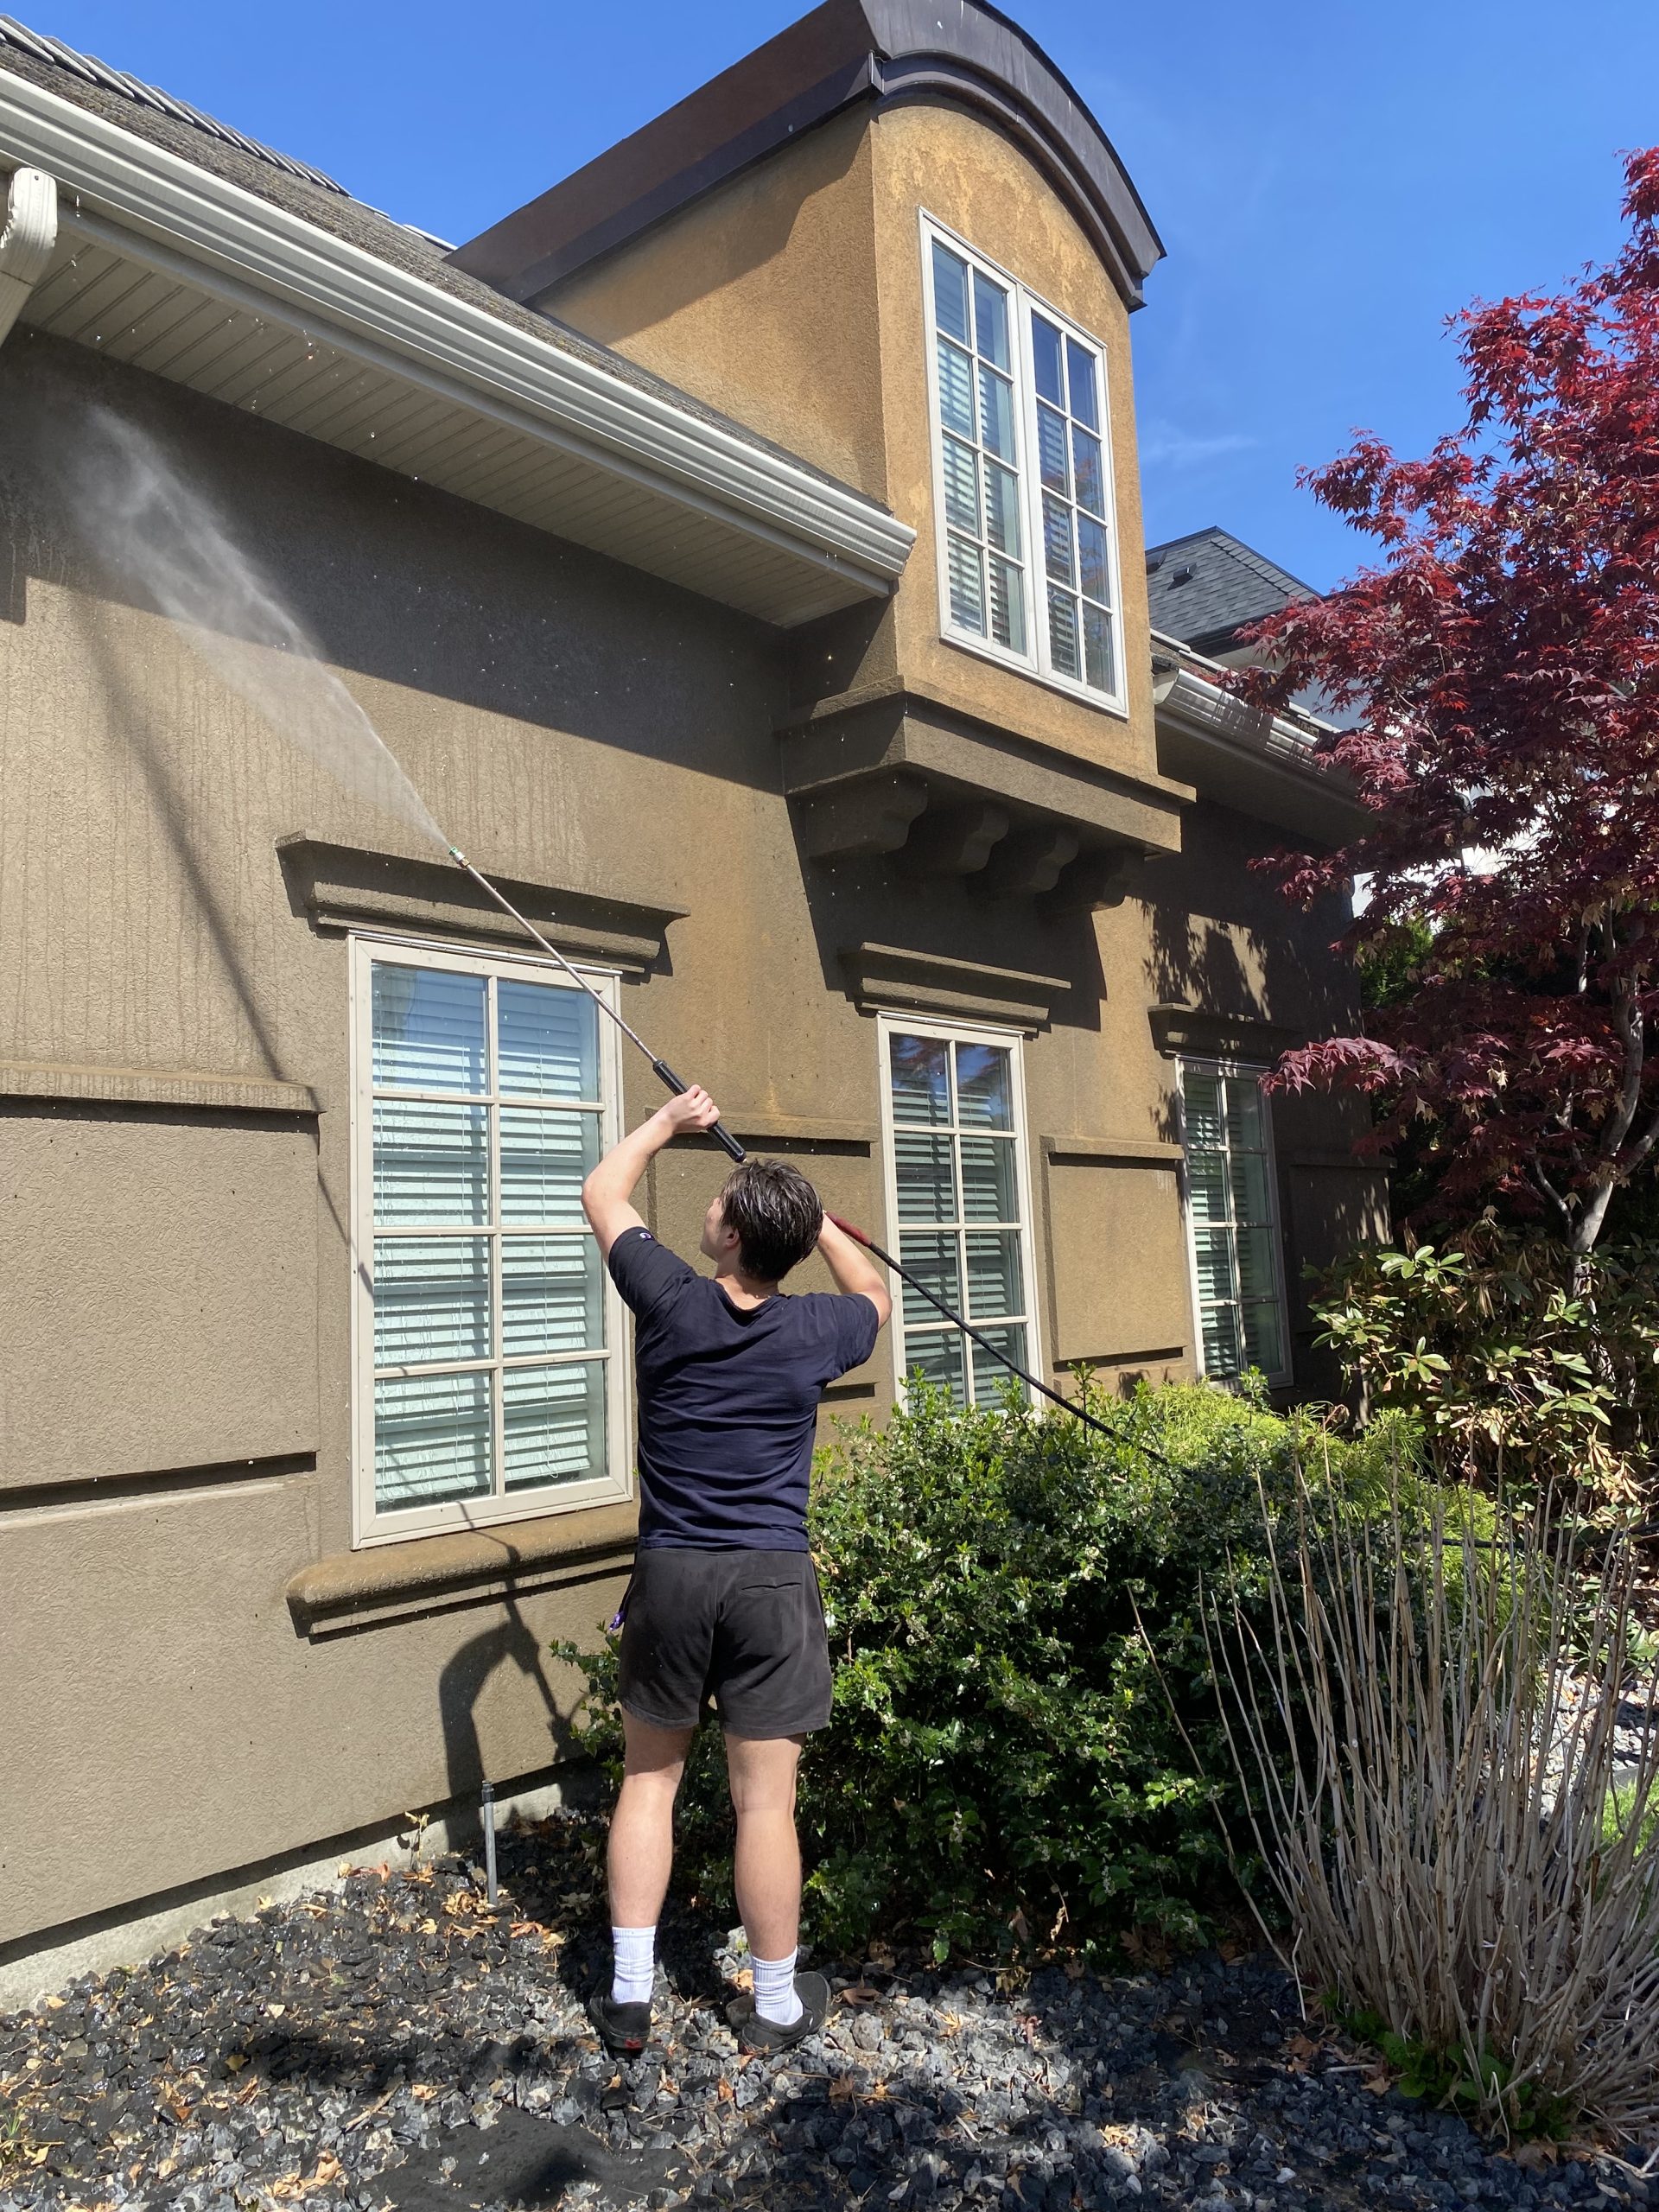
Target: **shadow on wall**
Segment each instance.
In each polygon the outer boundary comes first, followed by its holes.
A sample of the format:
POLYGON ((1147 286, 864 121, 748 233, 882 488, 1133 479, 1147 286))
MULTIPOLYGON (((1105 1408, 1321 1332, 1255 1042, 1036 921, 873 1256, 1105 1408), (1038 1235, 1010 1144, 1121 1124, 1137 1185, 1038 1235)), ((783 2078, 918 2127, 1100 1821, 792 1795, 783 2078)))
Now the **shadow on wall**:
MULTIPOLYGON (((442 1732, 449 1796, 459 1800, 475 1799, 485 1780, 501 1782, 514 1778, 490 1769, 479 1713, 490 1684, 503 1666, 512 1667, 533 1690, 543 1708, 550 1740, 547 1761, 514 1761, 517 1770, 529 1772, 577 1756, 581 1747, 574 1725, 575 1705, 563 1711, 550 1675, 549 1647, 526 1620, 517 1594, 489 1599, 490 1623, 455 1648, 439 1673, 436 1703, 442 1732)), ((607 1570, 560 1580, 561 1595, 599 1588, 609 1579, 607 1570)), ((503 1572, 512 1572, 519 1556, 514 1546, 502 1542, 503 1572)))
POLYGON ((970 876, 908 878, 892 856, 849 858, 827 862, 801 855, 799 868, 825 988, 838 996, 849 988, 840 951, 865 941, 902 947, 911 952, 1063 980, 1071 985, 1053 998, 1052 1027, 1098 1033, 1108 990, 1093 918, 1081 912, 1050 921, 1039 916, 1031 898, 991 899, 970 876))
POLYGON ((142 426, 214 506, 331 664, 408 690, 764 790, 778 788, 773 724, 786 686, 784 641, 765 624, 532 528, 25 327, 0 355, 0 502, 10 542, 0 566, 17 601, 28 575, 150 612, 147 600, 79 545, 53 481, 52 461, 86 405, 105 406, 142 426))

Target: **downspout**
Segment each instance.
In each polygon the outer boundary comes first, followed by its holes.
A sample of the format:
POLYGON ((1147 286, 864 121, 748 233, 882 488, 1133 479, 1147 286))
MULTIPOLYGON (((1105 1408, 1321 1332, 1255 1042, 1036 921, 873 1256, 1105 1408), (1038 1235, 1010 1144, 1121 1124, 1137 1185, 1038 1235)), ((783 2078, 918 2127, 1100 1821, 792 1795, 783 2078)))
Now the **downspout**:
POLYGON ((55 245, 58 230, 58 193, 54 178, 37 168, 21 168, 10 175, 3 229, 0 229, 0 344, 3 342, 40 278, 47 272, 55 245))

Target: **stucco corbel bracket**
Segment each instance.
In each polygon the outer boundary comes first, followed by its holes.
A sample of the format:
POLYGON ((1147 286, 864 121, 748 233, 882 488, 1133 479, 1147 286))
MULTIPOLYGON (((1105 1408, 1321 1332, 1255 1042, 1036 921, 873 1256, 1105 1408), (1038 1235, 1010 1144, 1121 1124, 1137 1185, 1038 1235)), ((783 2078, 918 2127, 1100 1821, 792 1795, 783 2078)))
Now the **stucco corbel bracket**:
POLYGON ((58 193, 54 177, 38 168, 26 167, 14 170, 9 181, 4 225, 0 229, 0 342, 3 342, 39 280, 47 273, 56 244, 58 231, 58 193))
POLYGON ((849 783, 797 803, 801 849, 808 858, 827 861, 845 858, 893 853, 905 845, 913 823, 928 804, 927 785, 918 778, 894 773, 849 783))
POLYGON ((1046 896, 1054 890, 1063 873, 1077 856, 1081 841, 1077 831, 1063 823, 1031 823, 1015 830, 993 851, 980 882, 988 895, 999 899, 1046 896))
POLYGON ((959 875, 972 876, 985 869, 995 849, 1008 835, 1012 819, 1007 808, 990 801, 974 801, 957 805, 935 805, 917 820, 897 860, 902 872, 916 877, 959 875))
POLYGON ((1129 893, 1146 855, 1139 847, 1122 844, 1090 847, 1058 870, 1050 887, 1037 898, 1037 909, 1046 920, 1060 920, 1082 913, 1090 913, 1122 904, 1129 893))

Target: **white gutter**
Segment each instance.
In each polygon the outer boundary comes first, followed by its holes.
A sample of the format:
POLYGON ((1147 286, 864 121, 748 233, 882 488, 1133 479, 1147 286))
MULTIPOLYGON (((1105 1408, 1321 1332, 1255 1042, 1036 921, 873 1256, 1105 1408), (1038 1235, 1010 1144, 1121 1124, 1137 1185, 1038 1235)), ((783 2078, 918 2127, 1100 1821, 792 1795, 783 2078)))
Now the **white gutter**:
POLYGON ((58 230, 58 197, 54 177, 35 168, 21 168, 10 179, 3 228, 0 228, 0 343, 3 343, 39 278, 45 274, 55 249, 58 230))
POLYGON ((1323 832, 1349 835, 1371 820, 1342 769, 1324 765, 1315 757, 1315 742, 1328 726, 1315 717, 1270 714, 1255 707, 1200 671, 1213 668, 1216 678, 1230 672, 1173 639, 1152 632, 1153 656, 1176 663, 1172 671, 1154 670, 1154 696, 1157 725, 1193 753, 1181 770, 1203 790, 1205 781, 1201 765, 1207 755, 1219 783, 1224 774, 1255 779, 1263 798, 1274 785, 1285 798, 1269 817, 1279 821, 1288 806, 1300 823, 1311 823, 1319 817, 1323 832))
POLYGON ((0 159, 54 171, 65 198, 64 221, 125 255, 246 304, 265 315, 662 492, 883 594, 901 571, 915 534, 909 526, 783 455, 760 448, 598 365, 523 331, 32 82, 0 69, 0 159))

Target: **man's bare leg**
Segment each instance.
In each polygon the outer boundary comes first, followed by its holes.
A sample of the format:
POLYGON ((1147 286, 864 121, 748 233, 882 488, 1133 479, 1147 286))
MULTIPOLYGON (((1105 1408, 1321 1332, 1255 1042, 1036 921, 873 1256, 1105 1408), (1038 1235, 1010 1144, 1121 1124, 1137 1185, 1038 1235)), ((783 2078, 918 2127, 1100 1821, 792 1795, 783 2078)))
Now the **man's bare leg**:
POLYGON ((799 2017, 793 1986, 801 1892, 800 1854, 795 1823, 796 1780, 804 1738, 747 1738, 728 1732, 725 1738, 728 1775, 737 1826, 734 1873, 737 1902, 755 1966, 756 2012, 787 2021, 799 2017))
POLYGON ((607 1872, 617 1964, 612 1997, 617 2002, 648 2002, 655 1931, 667 1891, 673 1855, 673 1807, 694 1730, 661 1728, 625 1713, 625 1776, 607 1838, 607 1872))

